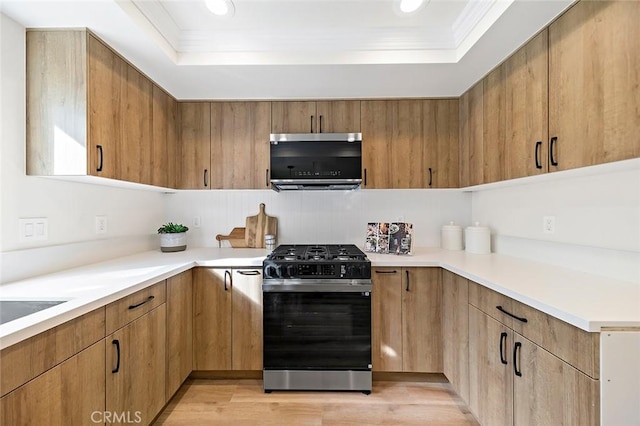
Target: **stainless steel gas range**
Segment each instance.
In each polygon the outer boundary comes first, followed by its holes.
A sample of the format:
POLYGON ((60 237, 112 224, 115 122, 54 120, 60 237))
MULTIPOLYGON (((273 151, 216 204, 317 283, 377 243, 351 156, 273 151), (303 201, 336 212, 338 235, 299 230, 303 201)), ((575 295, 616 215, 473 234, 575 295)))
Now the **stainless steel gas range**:
POLYGON ((263 261, 263 332, 264 338, 263 375, 265 392, 276 390, 346 390, 370 393, 372 388, 371 358, 371 264, 365 254, 354 245, 280 245, 263 261))

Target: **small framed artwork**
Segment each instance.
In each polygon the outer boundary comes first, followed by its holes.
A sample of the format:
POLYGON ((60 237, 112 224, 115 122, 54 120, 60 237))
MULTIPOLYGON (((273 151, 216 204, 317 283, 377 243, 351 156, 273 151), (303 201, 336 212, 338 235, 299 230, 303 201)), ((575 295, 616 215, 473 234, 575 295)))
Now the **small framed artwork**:
POLYGON ((365 251, 379 253, 404 255, 411 254, 413 227, 412 223, 398 222, 372 222, 367 224, 367 230, 365 244, 365 251))

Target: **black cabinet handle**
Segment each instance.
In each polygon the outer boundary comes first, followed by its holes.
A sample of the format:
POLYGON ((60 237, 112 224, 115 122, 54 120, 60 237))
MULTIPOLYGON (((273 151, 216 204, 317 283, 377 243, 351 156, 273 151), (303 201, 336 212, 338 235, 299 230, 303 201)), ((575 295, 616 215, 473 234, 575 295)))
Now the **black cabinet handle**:
POLYGON ((97 168, 97 172, 101 172, 103 169, 103 149, 102 145, 96 145, 99 155, 99 164, 97 168))
POLYGON ((535 157, 535 163, 536 169, 542 169, 542 166, 540 162, 540 150, 542 146, 542 141, 537 141, 535 145, 534 155, 535 157))
POLYGON ((514 372, 516 376, 521 377, 522 375, 521 371, 518 369, 517 362, 518 356, 518 351, 521 347, 523 345, 519 342, 515 342, 513 354, 513 356, 514 372))
POLYGON ((432 186, 432 169, 430 166, 428 169, 429 175, 428 186, 432 186))
POLYGON ((156 297, 152 295, 150 295, 147 299, 139 303, 132 305, 131 305, 127 308, 131 310, 134 309, 135 309, 151 301, 156 297))
POLYGON ((267 167, 265 174, 265 186, 268 187, 269 187, 269 170, 267 167))
POLYGON ((375 273, 378 274, 394 274, 398 272, 395 270, 387 271, 375 270, 375 273))
POLYGON ((256 270, 243 271, 241 270, 237 272, 239 273, 239 274, 247 276, 256 276, 261 274, 260 271, 256 270))
POLYGON ((550 162, 552 166, 558 166, 558 162, 555 160, 554 149, 555 146, 557 141, 557 136, 555 136, 550 139, 549 148, 549 156, 550 162))
POLYGON ((406 287, 405 289, 408 293, 410 290, 410 275, 409 270, 407 270, 405 271, 406 275, 406 287))
POLYGON ((208 185, 208 169, 204 169, 203 178, 204 183, 204 187, 207 187, 208 185))
POLYGON ((321 114, 319 117, 319 133, 322 133, 323 132, 322 127, 322 123, 323 117, 321 114))
POLYGON ((364 172, 364 186, 367 186, 367 170, 365 167, 364 172))
POLYGON ((112 342, 113 346, 114 344, 116 348, 117 358, 116 366, 113 370, 112 368, 112 373, 116 373, 119 371, 120 363, 120 345, 119 340, 115 339, 112 342))
POLYGON ((315 116, 311 115, 310 120, 310 133, 314 133, 313 129, 313 125, 314 117, 315 116))
POLYGON ((227 281, 227 275, 229 278, 230 285, 232 282, 232 278, 231 273, 229 270, 225 270, 224 279, 224 290, 226 291, 228 290, 227 281))
POLYGON ((515 319, 524 323, 527 323, 528 321, 527 319, 523 317, 519 317, 506 311, 502 306, 498 305, 496 308, 503 313, 515 319))
POLYGON ((502 364, 507 365, 507 361, 504 356, 504 352, 503 349, 505 348, 504 341, 505 341, 507 337, 507 333, 506 332, 502 332, 500 336, 499 347, 500 355, 500 359, 502 364))

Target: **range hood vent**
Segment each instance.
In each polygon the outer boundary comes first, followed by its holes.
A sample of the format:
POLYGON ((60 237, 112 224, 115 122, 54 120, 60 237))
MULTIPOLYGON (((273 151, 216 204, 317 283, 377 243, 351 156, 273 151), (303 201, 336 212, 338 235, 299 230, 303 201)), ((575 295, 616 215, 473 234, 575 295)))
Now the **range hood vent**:
POLYGON ((271 187, 276 191, 305 190, 351 190, 359 188, 362 181, 362 161, 361 157, 362 139, 361 133, 316 133, 290 134, 270 134, 271 187))

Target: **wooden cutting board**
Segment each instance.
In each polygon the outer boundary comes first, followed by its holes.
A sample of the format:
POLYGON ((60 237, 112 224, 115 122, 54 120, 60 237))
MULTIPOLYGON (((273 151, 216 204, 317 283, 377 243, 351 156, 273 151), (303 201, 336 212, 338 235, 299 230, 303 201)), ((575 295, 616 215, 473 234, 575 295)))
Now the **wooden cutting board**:
POLYGON ((264 238, 265 234, 270 234, 277 235, 277 217, 268 216, 265 211, 265 204, 261 203, 259 207, 261 212, 254 216, 249 216, 246 218, 245 237, 245 242, 247 247, 264 248, 265 246, 265 242, 264 238))
POLYGON ((246 233, 245 228, 237 227, 232 229, 232 230, 228 235, 224 235, 220 234, 216 235, 216 239, 219 243, 219 247, 223 246, 222 245, 222 241, 225 240, 229 241, 231 247, 236 248, 247 247, 245 239, 246 233))

